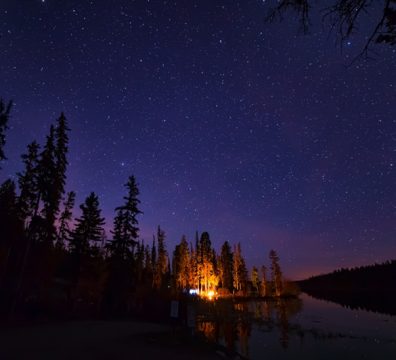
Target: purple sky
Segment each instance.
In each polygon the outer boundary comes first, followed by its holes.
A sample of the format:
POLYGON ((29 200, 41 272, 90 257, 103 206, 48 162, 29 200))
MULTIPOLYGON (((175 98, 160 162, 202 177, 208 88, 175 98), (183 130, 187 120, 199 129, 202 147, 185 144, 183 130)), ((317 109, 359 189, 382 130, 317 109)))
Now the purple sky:
POLYGON ((195 230, 209 232, 217 250, 223 241, 240 242, 249 265, 266 263, 271 247, 278 251, 287 277, 296 278, 341 267, 372 263, 396 257, 396 158, 396 47, 374 46, 377 54, 372 62, 361 59, 350 65, 361 48, 369 25, 363 22, 360 33, 342 47, 334 45, 334 36, 328 36, 328 28, 315 22, 308 36, 299 35, 296 21, 268 24, 264 20, 268 7, 261 1, 245 0, 149 1, 3 0, 0 12, 0 97, 15 100, 6 149, 8 160, 1 165, 0 180, 14 176, 21 168, 20 156, 33 138, 43 143, 51 122, 64 110, 72 129, 69 159, 68 190, 76 190, 78 205, 92 190, 98 194, 110 230, 115 207, 122 201, 123 185, 132 173, 140 185, 143 214, 140 219, 141 237, 150 242, 158 223, 167 231, 168 248, 173 248, 184 233, 193 242, 195 230))

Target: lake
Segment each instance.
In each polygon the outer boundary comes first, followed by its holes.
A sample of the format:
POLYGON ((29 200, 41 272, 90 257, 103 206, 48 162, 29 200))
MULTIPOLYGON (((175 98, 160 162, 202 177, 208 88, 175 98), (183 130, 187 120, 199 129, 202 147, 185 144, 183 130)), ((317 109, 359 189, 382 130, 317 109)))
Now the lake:
POLYGON ((236 352, 249 359, 275 359, 279 360, 288 359, 330 359, 345 358, 349 360, 358 359, 396 359, 396 317, 362 310, 352 310, 331 302, 315 299, 302 293, 299 299, 287 299, 275 301, 254 301, 237 303, 224 300, 200 304, 198 308, 196 329, 211 341, 221 344, 232 353, 236 352))

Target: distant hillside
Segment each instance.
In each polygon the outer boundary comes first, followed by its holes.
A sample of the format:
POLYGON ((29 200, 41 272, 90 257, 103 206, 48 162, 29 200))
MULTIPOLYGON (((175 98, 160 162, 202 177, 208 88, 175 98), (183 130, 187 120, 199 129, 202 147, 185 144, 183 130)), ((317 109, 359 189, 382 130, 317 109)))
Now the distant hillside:
POLYGON ((301 290, 314 297, 327 300, 332 301, 351 308, 360 308, 368 310, 396 315, 396 260, 392 260, 384 263, 347 269, 340 269, 330 273, 311 277, 308 279, 298 282, 301 290))

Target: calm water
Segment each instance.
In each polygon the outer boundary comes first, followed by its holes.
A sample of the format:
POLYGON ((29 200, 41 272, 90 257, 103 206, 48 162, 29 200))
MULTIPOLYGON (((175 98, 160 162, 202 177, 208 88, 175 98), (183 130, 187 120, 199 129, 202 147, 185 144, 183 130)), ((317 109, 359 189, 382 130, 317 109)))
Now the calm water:
POLYGON ((208 339, 218 342, 231 351, 235 351, 250 359, 332 359, 391 359, 396 360, 396 317, 359 310, 351 310, 336 304, 312 298, 302 293, 299 299, 277 301, 263 301, 239 303, 225 302, 217 302, 200 305, 198 312, 197 330, 203 332, 208 339))

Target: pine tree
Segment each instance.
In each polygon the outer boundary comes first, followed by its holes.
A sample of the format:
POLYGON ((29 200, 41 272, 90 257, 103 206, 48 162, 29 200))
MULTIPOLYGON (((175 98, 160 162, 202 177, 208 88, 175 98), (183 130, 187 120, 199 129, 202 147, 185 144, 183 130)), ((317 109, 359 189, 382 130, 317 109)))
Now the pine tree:
POLYGON ((283 291, 283 283, 282 274, 279 262, 279 258, 275 250, 271 250, 269 254, 269 256, 271 264, 271 280, 274 292, 277 297, 281 296, 283 291))
MULTIPOLYGON (((56 183, 57 173, 55 155, 55 129, 53 125, 51 125, 49 134, 47 137, 46 143, 40 157, 38 169, 38 185, 39 193, 38 200, 42 200, 43 205, 41 212, 44 220, 43 225, 44 223, 43 233, 41 234, 42 240, 48 244, 52 244, 55 239, 56 234, 55 221, 59 208, 59 200, 58 191, 56 187, 56 183)), ((37 202, 35 211, 36 213, 40 204, 37 202)))
POLYGON ((251 280, 253 288, 254 289, 256 293, 258 293, 259 287, 259 280, 258 269, 254 266, 253 266, 251 274, 251 280))
POLYGON ((23 172, 17 174, 18 178, 18 183, 20 191, 20 195, 18 199, 18 210, 20 218, 25 221, 27 226, 30 222, 35 214, 36 209, 38 210, 39 193, 38 184, 38 163, 39 161, 38 157, 39 147, 38 142, 34 141, 28 145, 27 153, 22 155, 22 158, 25 168, 23 172))
POLYGON ((110 250, 113 255, 126 259, 132 259, 134 252, 134 248, 138 242, 138 232, 139 232, 137 216, 142 213, 138 208, 140 201, 138 198, 139 192, 134 176, 130 176, 125 186, 129 192, 124 198, 125 204, 116 208, 117 213, 114 221, 113 238, 112 242, 108 245, 110 250))
POLYGON ((189 280, 190 288, 197 289, 199 288, 198 272, 197 263, 197 252, 194 248, 192 244, 190 242, 190 276, 189 280))
POLYGON ((234 263, 233 265, 234 287, 237 292, 240 291, 244 292, 246 291, 247 283, 247 271, 245 262, 243 257, 240 243, 238 243, 234 251, 234 263))
POLYGON ((169 263, 168 260, 168 256, 165 244, 165 232, 158 225, 157 234, 157 242, 158 246, 157 251, 157 259, 155 268, 154 281, 154 287, 158 289, 162 287, 166 273, 168 272, 168 267, 169 263))
POLYGON ((65 247, 65 243, 69 241, 71 232, 70 227, 70 223, 72 219, 72 211, 74 206, 76 193, 72 191, 67 194, 67 196, 63 205, 63 210, 59 218, 59 227, 58 231, 56 244, 57 248, 62 249, 65 247))
POLYGON ((70 240, 70 249, 72 253, 79 256, 84 255, 89 255, 92 246, 95 246, 102 241, 103 234, 105 221, 101 216, 101 212, 97 195, 92 192, 80 206, 82 213, 81 217, 76 219, 76 227, 70 240))
POLYGON ((233 286, 233 256, 230 245, 229 245, 228 241, 225 241, 223 245, 222 244, 220 259, 220 270, 221 278, 220 280, 223 288, 227 289, 231 292, 232 292, 233 286))
POLYGON ((157 253, 155 243, 155 237, 153 234, 153 239, 151 251, 151 262, 153 269, 154 272, 154 268, 157 261, 157 253))
POLYGON ((261 296, 264 296, 262 297, 268 296, 268 292, 267 275, 267 268, 264 266, 262 266, 261 269, 262 276, 261 287, 261 296))
POLYGON ((198 264, 198 268, 201 288, 200 291, 203 289, 207 292, 215 286, 214 280, 215 270, 214 265, 214 261, 212 247, 209 234, 208 232, 202 232, 199 243, 199 250, 198 254, 199 258, 198 264))
POLYGON ((4 278, 1 276, 6 270, 9 260, 12 247, 19 249, 23 226, 22 222, 19 218, 17 210, 17 205, 16 188, 15 183, 11 180, 6 180, 0 187, 0 281, 4 278))
POLYGON ((12 105, 12 101, 10 101, 7 105, 2 101, 4 100, 0 99, 0 161, 7 159, 4 152, 4 148, 6 141, 5 133, 8 128, 8 123, 11 109, 12 105))
POLYGON ((175 284, 175 288, 178 290, 183 290, 189 288, 190 274, 190 255, 188 243, 184 234, 180 243, 176 247, 173 254, 172 267, 173 271, 172 271, 175 284))
POLYGON ((70 131, 67 124, 67 120, 62 112, 57 121, 57 125, 55 129, 55 146, 54 153, 56 168, 56 176, 54 185, 57 193, 57 197, 58 207, 61 199, 64 193, 64 189, 66 180, 66 172, 68 163, 67 158, 69 137, 68 139, 68 131, 70 131))
POLYGON ((151 254, 150 247, 149 245, 146 245, 144 251, 144 265, 145 271, 147 275, 151 275, 153 271, 152 260, 151 254))
POLYGON ((142 243, 138 242, 136 248, 135 259, 134 263, 136 279, 138 283, 141 283, 143 278, 144 267, 145 253, 145 248, 143 240, 142 243))

